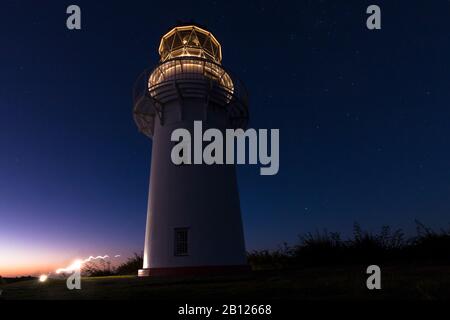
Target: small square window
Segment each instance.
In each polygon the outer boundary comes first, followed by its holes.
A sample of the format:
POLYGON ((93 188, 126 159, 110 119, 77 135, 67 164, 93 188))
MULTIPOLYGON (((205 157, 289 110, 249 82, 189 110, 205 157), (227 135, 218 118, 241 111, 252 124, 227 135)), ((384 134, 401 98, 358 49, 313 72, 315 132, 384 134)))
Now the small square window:
POLYGON ((174 255, 177 256, 187 256, 188 254, 188 228, 176 228, 174 234, 174 255))

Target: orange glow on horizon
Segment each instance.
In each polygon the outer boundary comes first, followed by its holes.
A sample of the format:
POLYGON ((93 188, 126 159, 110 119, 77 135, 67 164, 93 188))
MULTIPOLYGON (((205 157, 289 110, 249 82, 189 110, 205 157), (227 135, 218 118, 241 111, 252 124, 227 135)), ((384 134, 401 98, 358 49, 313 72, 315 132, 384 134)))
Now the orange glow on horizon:
POLYGON ((114 261, 118 261, 121 259, 121 255, 103 256, 90 256, 85 259, 79 259, 67 258, 67 254, 62 260, 60 254, 58 258, 55 254, 51 256, 43 254, 43 255, 39 257, 35 256, 31 259, 27 259, 32 255, 20 255, 17 254, 8 256, 11 260, 6 261, 5 256, 0 257, 0 277, 12 277, 33 276, 38 278, 42 275, 47 275, 65 273, 70 273, 77 269, 80 269, 85 263, 97 260, 104 259, 102 260, 110 259, 114 261))
POLYGON ((0 248, 0 276, 5 277, 36 276, 42 274, 47 274, 55 270, 59 266, 69 259, 67 256, 58 252, 47 252, 43 250, 36 252, 38 251, 22 248, 0 248))

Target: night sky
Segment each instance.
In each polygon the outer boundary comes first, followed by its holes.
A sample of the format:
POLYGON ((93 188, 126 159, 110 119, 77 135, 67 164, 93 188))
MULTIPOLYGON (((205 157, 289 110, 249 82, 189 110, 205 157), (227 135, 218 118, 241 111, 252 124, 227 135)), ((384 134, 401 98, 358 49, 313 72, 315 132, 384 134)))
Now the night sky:
POLYGON ((294 243, 299 233, 325 229, 349 235, 356 220, 366 229, 377 231, 385 223, 414 234, 414 218, 433 228, 449 227, 450 207, 450 3, 446 1, 206 1, 14 1, 0 3, 0 274, 18 274, 50 269, 77 256, 120 254, 125 257, 143 250, 152 142, 138 131, 132 117, 132 86, 142 70, 157 65, 159 38, 179 21, 194 21, 207 27, 223 45, 223 65, 244 81, 250 93, 250 128, 280 128, 280 170, 277 176, 259 176, 259 166, 241 166, 237 169, 247 249, 274 249, 284 241, 294 243), (69 31, 66 27, 66 7, 71 4, 80 5, 82 12, 82 31, 69 31), (366 7, 371 4, 379 4, 382 11, 382 30, 370 31, 366 28, 366 7))

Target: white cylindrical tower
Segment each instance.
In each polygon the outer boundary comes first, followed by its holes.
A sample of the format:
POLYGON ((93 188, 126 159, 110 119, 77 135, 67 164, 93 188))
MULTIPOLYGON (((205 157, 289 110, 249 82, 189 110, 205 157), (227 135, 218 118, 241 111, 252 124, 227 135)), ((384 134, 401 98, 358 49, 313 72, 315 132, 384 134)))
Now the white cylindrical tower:
POLYGON ((179 128, 187 129, 194 138, 194 121, 202 121, 203 130, 216 127, 224 133, 227 128, 245 128, 248 120, 247 92, 242 84, 221 66, 222 54, 220 44, 211 33, 197 26, 188 25, 174 28, 162 37, 159 49, 161 60, 158 66, 150 72, 145 72, 137 82, 134 95, 134 118, 141 132, 153 140, 151 169, 143 268, 138 272, 140 276, 180 274, 219 273, 247 269, 239 196, 234 165, 196 165, 192 164, 174 165, 171 159, 171 151, 176 143, 171 141, 172 132, 179 128))

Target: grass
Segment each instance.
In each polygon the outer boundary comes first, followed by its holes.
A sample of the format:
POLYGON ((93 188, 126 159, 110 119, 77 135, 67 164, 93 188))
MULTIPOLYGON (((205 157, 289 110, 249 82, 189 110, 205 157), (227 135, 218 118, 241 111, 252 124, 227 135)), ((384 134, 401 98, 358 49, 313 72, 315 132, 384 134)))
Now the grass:
POLYGON ((50 280, 44 283, 33 280, 8 284, 0 286, 3 291, 0 299, 11 300, 84 300, 93 299, 108 300, 137 299, 206 301, 221 300, 268 300, 289 299, 312 300, 377 300, 382 299, 395 300, 414 299, 429 300, 450 299, 450 266, 417 266, 413 265, 393 266, 382 266, 382 290, 370 291, 366 288, 366 266, 349 266, 318 268, 305 268, 293 270, 284 270, 256 271, 248 275, 170 278, 139 278, 132 276, 89 277, 82 279, 82 290, 68 291, 64 280, 50 280))
POLYGON ((261 300, 274 299, 329 300, 414 299, 427 300, 450 299, 450 230, 433 231, 417 221, 417 236, 406 240, 401 230, 392 230, 385 225, 378 234, 365 231, 355 223, 353 238, 343 240, 339 233, 326 232, 302 235, 298 244, 291 246, 286 245, 275 251, 256 251, 248 254, 248 260, 254 271, 249 274, 235 276, 148 278, 138 278, 126 274, 137 274, 137 270, 142 266, 142 255, 136 254, 120 266, 112 269, 107 262, 87 264, 82 273, 89 276, 82 279, 82 290, 68 291, 64 280, 50 280, 41 284, 35 279, 26 278, 0 281, 1 299, 37 299, 41 300, 92 299, 112 299, 195 300, 199 301, 212 300, 261 300), (366 286, 366 267, 372 264, 380 265, 382 272, 382 290, 369 291, 366 286))

